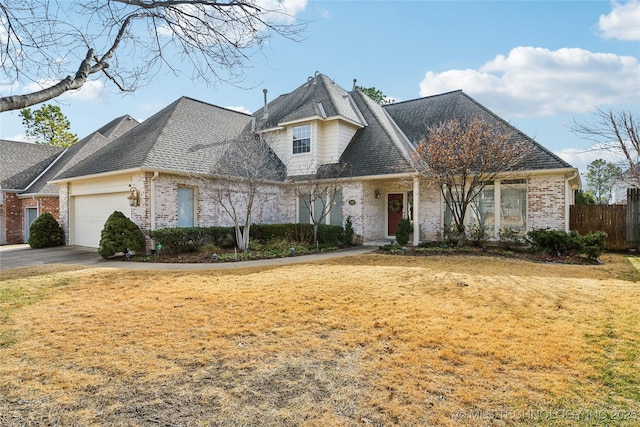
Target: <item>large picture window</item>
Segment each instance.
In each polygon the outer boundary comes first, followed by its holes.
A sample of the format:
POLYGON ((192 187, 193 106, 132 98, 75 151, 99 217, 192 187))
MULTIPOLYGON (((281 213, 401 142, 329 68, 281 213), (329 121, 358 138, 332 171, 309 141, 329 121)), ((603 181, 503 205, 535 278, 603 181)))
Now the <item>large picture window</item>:
POLYGON ((342 190, 338 189, 333 193, 331 189, 329 194, 335 195, 328 199, 327 193, 319 194, 311 204, 311 194, 307 193, 299 197, 298 202, 298 223, 313 223, 313 220, 319 220, 325 210, 326 214, 321 223, 342 226, 342 190))
POLYGON ((501 182, 501 202, 500 209, 501 221, 500 226, 504 229, 509 229, 523 233, 526 231, 527 203, 526 197, 527 191, 526 180, 506 180, 501 182))
POLYGON ((305 125, 301 126, 297 126, 293 128, 293 154, 297 154, 308 153, 311 151, 311 125, 305 125))
POLYGON ((179 187, 177 196, 178 202, 177 224, 179 228, 185 228, 194 227, 194 192, 193 188, 183 187, 179 187))
POLYGON ((480 232, 487 237, 494 237, 495 219, 495 208, 494 185, 486 185, 473 200, 470 205, 471 209, 471 220, 472 232, 480 232))

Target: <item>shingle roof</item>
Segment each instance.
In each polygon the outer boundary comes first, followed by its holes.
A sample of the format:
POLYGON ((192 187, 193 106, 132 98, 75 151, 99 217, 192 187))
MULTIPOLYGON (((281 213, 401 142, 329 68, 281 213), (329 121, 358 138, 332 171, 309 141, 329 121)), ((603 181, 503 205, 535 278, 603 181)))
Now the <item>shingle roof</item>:
POLYGON ((210 165, 220 157, 228 143, 250 125, 251 116, 185 97, 182 97, 78 164, 57 176, 56 180, 128 169, 143 168, 154 170, 169 170, 179 172, 195 172, 205 173, 209 171, 210 165))
POLYGON ((411 172, 410 154, 413 150, 404 136, 398 129, 383 108, 357 89, 351 93, 352 98, 367 122, 367 126, 358 130, 346 148, 340 159, 341 163, 348 165, 345 172, 354 176, 380 175, 411 172))
POLYGON ((260 128, 267 129, 276 127, 280 124, 300 120, 307 118, 319 117, 323 118, 339 116, 364 126, 357 112, 350 100, 347 92, 326 76, 322 74, 317 74, 313 77, 310 77, 307 82, 288 94, 282 95, 268 103, 266 121, 264 117, 264 107, 254 113, 260 128))
POLYGON ((58 194, 58 186, 48 182, 90 156, 105 146, 111 141, 139 124, 140 123, 128 115, 124 115, 113 120, 96 131, 87 136, 68 148, 58 161, 27 189, 27 194, 58 194))
POLYGON ((487 109, 469 96, 460 91, 455 91, 438 95, 387 105, 383 107, 402 130, 412 144, 416 147, 424 137, 426 128, 433 125, 437 125, 448 120, 475 117, 504 126, 505 130, 512 132, 512 138, 514 142, 522 142, 530 146, 530 151, 521 166, 521 170, 534 170, 571 168, 572 166, 514 127, 487 109))
POLYGON ((0 168, 0 185, 1 189, 23 190, 37 178, 65 149, 46 145, 6 140, 0 140, 0 157, 2 164, 0 168))

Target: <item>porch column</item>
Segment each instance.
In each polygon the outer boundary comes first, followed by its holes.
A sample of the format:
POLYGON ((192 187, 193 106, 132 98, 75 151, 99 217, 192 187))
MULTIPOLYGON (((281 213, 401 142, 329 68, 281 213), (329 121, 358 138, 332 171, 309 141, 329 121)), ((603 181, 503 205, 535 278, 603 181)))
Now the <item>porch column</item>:
POLYGON ((415 176, 413 180, 413 244, 416 245, 420 242, 420 212, 419 208, 420 204, 420 181, 419 176, 415 176))

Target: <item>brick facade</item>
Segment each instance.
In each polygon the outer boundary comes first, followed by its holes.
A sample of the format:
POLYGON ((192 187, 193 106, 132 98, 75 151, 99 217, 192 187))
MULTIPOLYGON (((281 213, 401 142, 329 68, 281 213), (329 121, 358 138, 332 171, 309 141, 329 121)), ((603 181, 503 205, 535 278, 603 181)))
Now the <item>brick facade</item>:
POLYGON ((0 243, 5 244, 17 244, 26 243, 25 222, 25 208, 34 208, 38 209, 38 215, 45 213, 51 213, 60 222, 59 201, 58 197, 38 197, 20 198, 17 193, 8 192, 4 192, 1 213, 2 240, 0 243))
POLYGON ((567 208, 566 203, 567 203, 565 179, 563 175, 555 176, 543 176, 531 177, 528 181, 528 185, 527 194, 528 204, 527 208, 528 212, 528 230, 544 228, 563 230, 568 226, 568 219, 566 216, 567 208))

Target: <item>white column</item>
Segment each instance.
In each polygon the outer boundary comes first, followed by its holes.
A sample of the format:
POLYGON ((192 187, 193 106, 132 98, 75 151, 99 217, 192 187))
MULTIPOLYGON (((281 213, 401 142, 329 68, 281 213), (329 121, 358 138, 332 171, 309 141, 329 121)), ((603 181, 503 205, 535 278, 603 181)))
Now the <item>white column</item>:
POLYGON ((420 202, 420 183, 419 176, 415 176, 413 182, 413 239, 413 244, 416 245, 420 243, 420 208, 419 210, 420 202))

